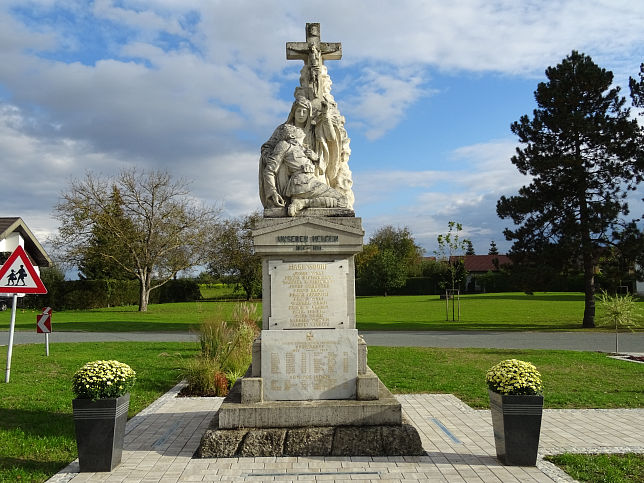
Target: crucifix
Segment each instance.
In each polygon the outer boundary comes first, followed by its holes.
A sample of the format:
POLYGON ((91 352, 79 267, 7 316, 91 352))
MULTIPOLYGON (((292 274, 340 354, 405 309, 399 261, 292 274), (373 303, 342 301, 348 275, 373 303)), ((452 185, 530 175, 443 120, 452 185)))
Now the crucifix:
POLYGON ((286 55, 288 60, 303 60, 309 72, 309 79, 313 92, 314 97, 317 97, 319 92, 319 74, 324 60, 339 60, 342 56, 342 48, 339 42, 334 43, 320 42, 320 23, 306 23, 306 42, 288 42, 286 45, 286 55))
POLYGON ((340 42, 329 43, 320 41, 320 23, 306 23, 306 42, 287 42, 286 47, 286 55, 288 60, 294 60, 299 59, 305 62, 309 59, 313 45, 319 52, 322 60, 340 60, 342 57, 342 47, 340 42))

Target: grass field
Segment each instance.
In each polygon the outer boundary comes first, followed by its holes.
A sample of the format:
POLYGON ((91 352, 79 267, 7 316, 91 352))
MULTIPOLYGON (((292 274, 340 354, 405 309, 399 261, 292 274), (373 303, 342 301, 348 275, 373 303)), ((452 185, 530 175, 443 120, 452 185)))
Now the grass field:
MULTIPOLYGON (((137 414, 180 380, 180 369, 185 361, 197 353, 197 344, 165 343, 100 343, 66 344, 56 344, 56 352, 49 357, 45 357, 41 346, 31 345, 14 347, 12 361, 11 380, 9 384, 0 383, 0 481, 44 481, 76 458, 76 450, 71 403, 73 396, 71 389, 71 378, 74 372, 88 361, 102 359, 116 359, 129 364, 137 373, 137 383, 131 394, 129 416, 137 414)), ((0 358, 6 362, 6 347, 0 347, 0 358)))
MULTIPOLYGON (((356 301, 357 328, 361 330, 497 330, 520 331, 527 330, 564 331, 581 329, 584 303, 583 293, 537 293, 530 295, 519 293, 500 293, 496 294, 465 295, 461 297, 461 316, 459 321, 445 321, 445 301, 435 296, 359 297, 356 301)), ((79 311, 63 311, 54 313, 53 318, 54 331, 184 331, 197 326, 204 318, 220 313, 225 317, 229 317, 235 302, 224 302, 205 300, 191 303, 151 304, 147 313, 139 313, 136 306, 120 307, 79 311)), ((16 320, 16 330, 35 330, 35 318, 39 311, 18 309, 16 320)), ((0 312, 0 331, 9 329, 10 311, 0 312)), ((644 303, 640 300, 637 305, 640 316, 644 318, 644 303)), ((258 311, 261 311, 261 301, 257 301, 258 311)), ((601 316, 601 309, 598 305, 597 314, 601 316)))
POLYGON ((629 453, 625 454, 566 454, 547 456, 546 459, 558 465, 577 481, 597 483, 640 483, 644 481, 644 454, 629 453))
MULTIPOLYGON (((73 432, 71 375, 87 361, 98 359, 116 359, 129 364, 137 373, 138 382, 133 390, 129 416, 133 415, 148 405, 178 381, 183 364, 197 353, 197 343, 136 343, 105 343, 56 344, 56 352, 49 357, 44 356, 41 345, 21 345, 14 348, 11 380, 9 384, 0 383, 0 481, 43 481, 77 457, 73 432)), ((517 357, 534 362, 544 377, 545 407, 599 408, 604 407, 644 407, 644 366, 608 358, 600 354, 574 352, 489 350, 477 349, 439 349, 371 347, 369 351, 370 365, 395 393, 420 392, 454 393, 472 407, 488 407, 484 375, 490 366, 504 358, 517 357)), ((6 347, 0 347, 0 360, 6 360, 6 347)))
POLYGON ((491 366, 504 359, 515 358, 532 362, 542 374, 545 398, 544 408, 615 408, 644 407, 644 365, 612 359, 603 354, 586 352, 530 350, 486 349, 466 349, 369 347, 368 354, 369 365, 379 376, 384 384, 395 393, 413 393, 434 392, 454 394, 474 408, 489 408, 487 389, 484 383, 486 372, 491 366))

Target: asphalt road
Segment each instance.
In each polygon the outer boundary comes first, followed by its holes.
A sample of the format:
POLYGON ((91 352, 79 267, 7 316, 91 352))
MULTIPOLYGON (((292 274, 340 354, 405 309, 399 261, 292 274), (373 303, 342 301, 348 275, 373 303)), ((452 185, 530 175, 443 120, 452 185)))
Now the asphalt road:
MULTIPOLYGON (((542 349, 615 352, 615 334, 608 332, 507 332, 485 331, 365 331, 361 333, 369 346, 400 346, 462 348, 468 347, 479 348, 542 349)), ((155 342, 174 341, 182 342, 197 341, 196 335, 186 332, 168 332, 162 333, 146 332, 54 332, 50 334, 50 344, 61 342, 143 341, 155 342)), ((644 332, 619 334, 619 352, 644 353, 644 332)), ((44 343, 45 335, 32 332, 16 331, 14 337, 14 344, 44 343)), ((2 331, 0 335, 0 346, 8 344, 9 331, 2 331)))

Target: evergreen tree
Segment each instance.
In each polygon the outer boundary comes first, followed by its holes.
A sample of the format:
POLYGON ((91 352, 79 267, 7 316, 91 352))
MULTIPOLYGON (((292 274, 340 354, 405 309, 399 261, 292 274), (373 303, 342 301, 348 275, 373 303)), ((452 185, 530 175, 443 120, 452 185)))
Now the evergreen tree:
MULTIPOLYGON (((640 64, 639 81, 633 78, 629 78, 629 85, 631 93, 632 102, 635 107, 644 108, 644 63, 640 64)), ((644 111, 639 114, 644 116, 644 111)))
MULTIPOLYGON (((113 279, 122 280, 136 278, 133 274, 123 269, 124 265, 134 266, 133 258, 126 248, 122 237, 120 237, 105 224, 98 223, 93 226, 91 235, 85 247, 78 265, 80 278, 90 280, 113 279)), ((122 206, 123 200, 117 187, 113 185, 109 203, 105 209, 105 216, 113 217, 122 228, 128 227, 130 222, 124 215, 122 206)))
POLYGON ((511 161, 522 174, 531 176, 532 182, 520 189, 518 196, 502 197, 497 204, 497 214, 502 218, 511 218, 518 227, 514 230, 507 229, 503 232, 508 240, 514 240, 512 252, 521 254, 542 252, 544 247, 556 246, 567 260, 581 260, 584 275, 585 301, 583 327, 594 327, 595 307, 594 275, 600 248, 607 244, 611 232, 629 211, 625 199, 628 190, 634 190, 641 177, 641 149, 638 145, 639 129, 637 122, 629 118, 629 110, 624 107, 625 99, 619 95, 620 87, 611 87, 613 74, 595 65, 590 57, 574 51, 559 64, 546 70, 547 82, 539 83, 534 95, 538 105, 531 120, 526 114, 512 124, 511 129, 521 143, 511 161))
POLYGON ((494 240, 490 242, 490 247, 488 253, 488 255, 499 255, 498 249, 494 240))
POLYGON ((465 255, 475 255, 475 251, 473 245, 473 244, 470 240, 466 240, 466 250, 465 255))

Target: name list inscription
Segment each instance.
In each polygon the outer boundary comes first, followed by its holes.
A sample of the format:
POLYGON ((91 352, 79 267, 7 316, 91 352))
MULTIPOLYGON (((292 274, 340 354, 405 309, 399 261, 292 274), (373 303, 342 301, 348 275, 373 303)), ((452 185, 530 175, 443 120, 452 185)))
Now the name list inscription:
POLYGON ((321 330, 278 332, 265 330, 262 334, 262 376, 264 380, 264 396, 266 400, 338 399, 355 397, 355 380, 357 373, 357 329, 342 332, 321 330))
POLYGON ((269 318, 270 329, 342 328, 346 328, 348 319, 346 299, 348 265, 346 260, 330 262, 296 262, 286 263, 279 261, 269 261, 269 270, 273 290, 271 296, 271 314, 269 318))

